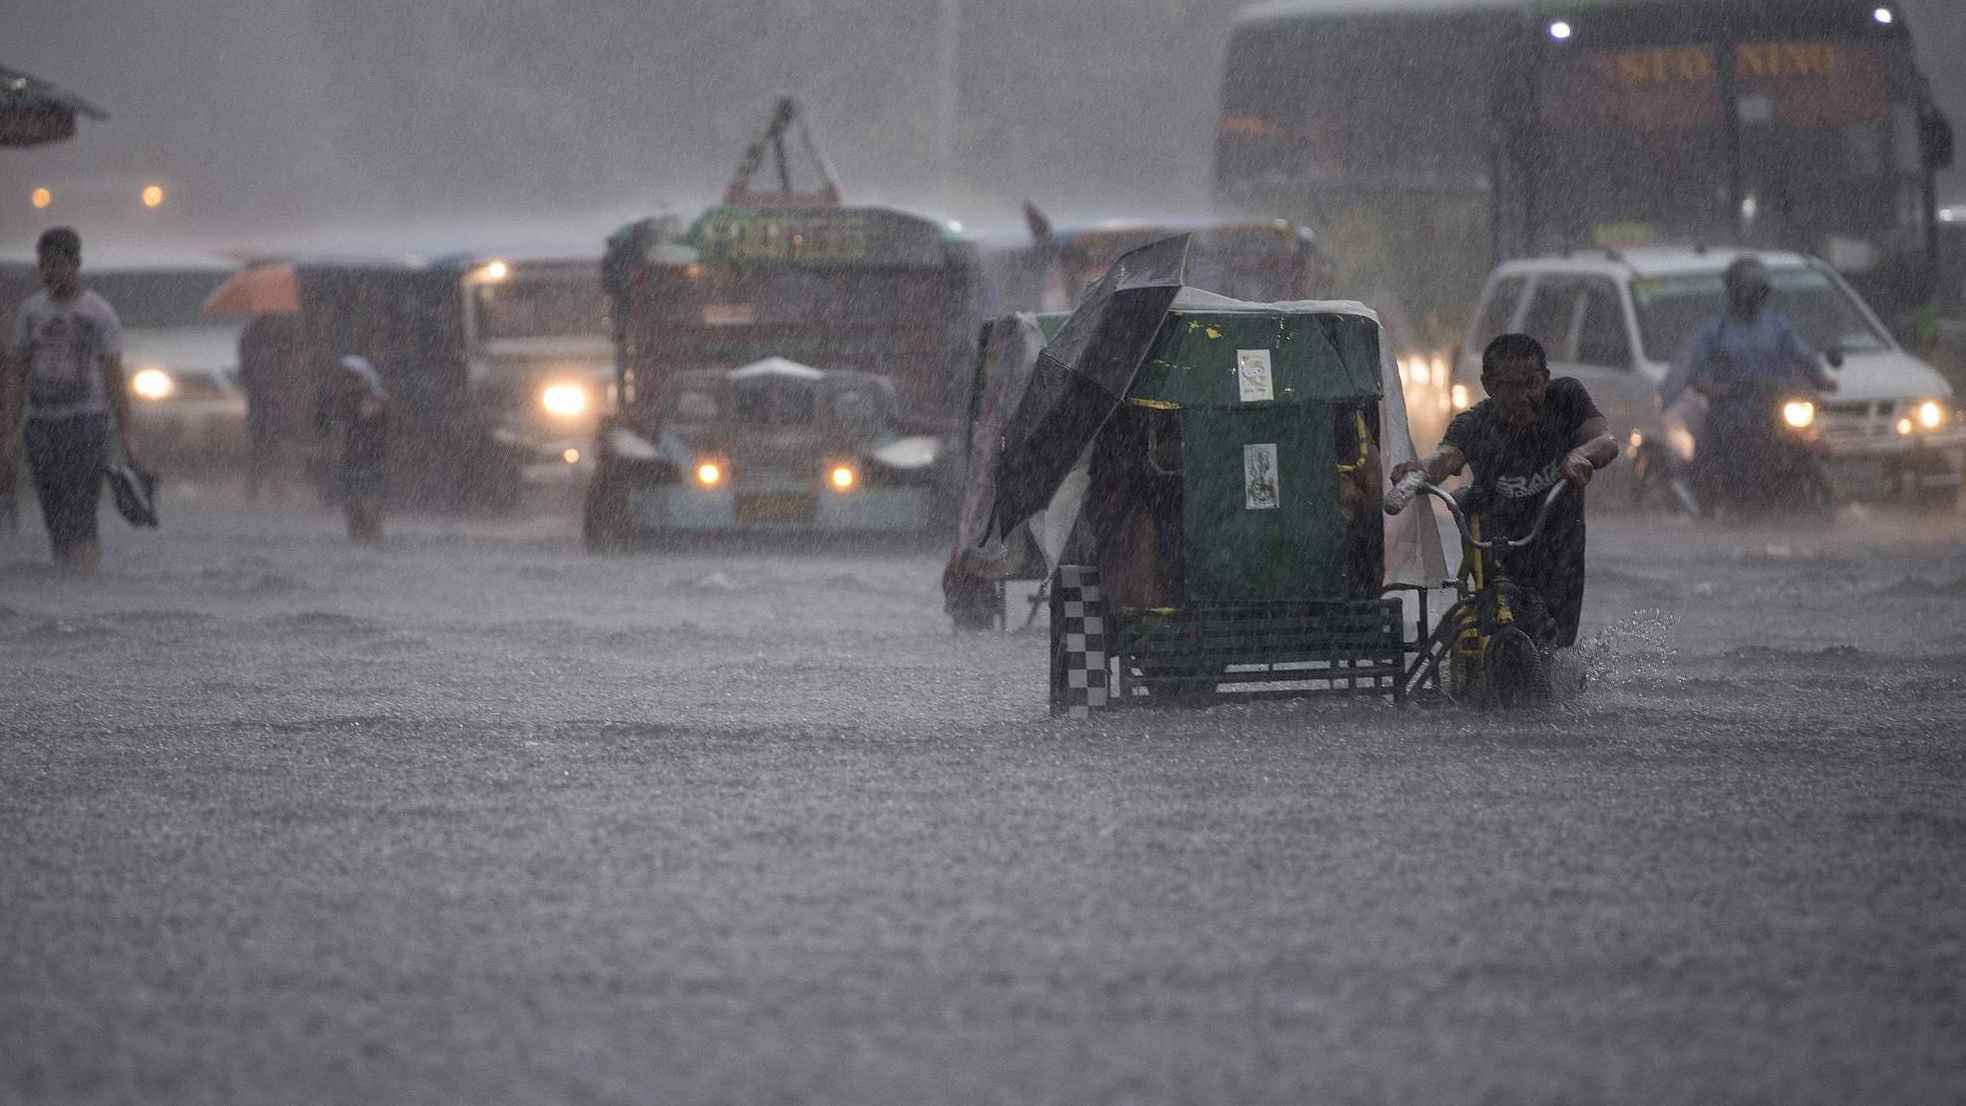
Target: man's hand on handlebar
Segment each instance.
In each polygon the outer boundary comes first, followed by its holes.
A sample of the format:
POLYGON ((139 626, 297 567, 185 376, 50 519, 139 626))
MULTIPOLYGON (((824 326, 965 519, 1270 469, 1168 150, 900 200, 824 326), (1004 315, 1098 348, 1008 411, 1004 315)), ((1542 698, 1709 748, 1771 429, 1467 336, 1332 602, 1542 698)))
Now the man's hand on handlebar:
POLYGON ((1595 468, 1590 459, 1580 450, 1572 450, 1559 466, 1559 473, 1563 479, 1576 488, 1580 490, 1588 486, 1594 474, 1595 468))
POLYGON ((1430 454, 1424 457, 1402 461, 1392 467, 1388 480, 1395 485, 1410 474, 1417 471, 1424 472, 1427 482, 1436 484, 1461 471, 1465 463, 1465 455, 1454 445, 1443 443, 1430 454))

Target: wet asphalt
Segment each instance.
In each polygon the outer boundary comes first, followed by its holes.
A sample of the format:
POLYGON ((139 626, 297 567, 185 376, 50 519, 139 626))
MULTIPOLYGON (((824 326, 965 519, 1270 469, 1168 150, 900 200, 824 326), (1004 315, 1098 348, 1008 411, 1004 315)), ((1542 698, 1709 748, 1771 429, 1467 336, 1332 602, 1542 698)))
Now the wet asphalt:
POLYGON ((1303 701, 1050 719, 1042 632, 954 637, 941 614, 937 549, 716 545, 590 558, 563 510, 514 519, 398 519, 381 550, 348 547, 333 516, 298 506, 254 513, 222 496, 178 489, 161 532, 136 534, 107 519, 105 572, 86 582, 48 570, 31 515, 0 565, 0 1099, 11 1102, 666 1103, 1951 1102, 1966 1091, 1966 519, 1870 511, 1797 533, 1594 514, 1581 696, 1547 710, 1502 715, 1303 701))

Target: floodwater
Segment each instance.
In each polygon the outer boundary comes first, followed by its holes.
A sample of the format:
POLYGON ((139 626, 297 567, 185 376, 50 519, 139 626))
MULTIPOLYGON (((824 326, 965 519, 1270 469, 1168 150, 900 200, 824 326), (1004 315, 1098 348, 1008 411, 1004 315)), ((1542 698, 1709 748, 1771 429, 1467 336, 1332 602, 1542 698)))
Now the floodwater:
POLYGON ((1797 534, 1594 514, 1581 696, 1548 710, 1503 715, 1302 701, 1050 719, 1043 632, 953 637, 940 611, 938 550, 715 547, 600 558, 583 554, 562 511, 509 520, 397 520, 383 549, 349 548, 333 515, 297 508, 261 513, 180 488, 158 533, 133 533, 107 517, 105 572, 86 582, 49 571, 31 515, 0 573, 0 1098, 10 1101, 973 1103, 1943 1101, 1966 1085, 1966 726, 1966 515, 1926 520, 1879 510, 1797 534))

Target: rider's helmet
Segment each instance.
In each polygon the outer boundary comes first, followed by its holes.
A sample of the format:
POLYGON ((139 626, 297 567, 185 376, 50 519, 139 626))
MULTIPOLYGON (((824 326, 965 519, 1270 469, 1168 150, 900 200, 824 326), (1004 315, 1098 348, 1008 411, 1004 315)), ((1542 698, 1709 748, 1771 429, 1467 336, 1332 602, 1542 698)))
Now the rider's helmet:
POLYGON ((1741 318, 1753 318, 1771 293, 1770 275, 1766 266, 1757 256, 1747 255, 1736 259, 1725 269, 1724 280, 1729 311, 1741 318))

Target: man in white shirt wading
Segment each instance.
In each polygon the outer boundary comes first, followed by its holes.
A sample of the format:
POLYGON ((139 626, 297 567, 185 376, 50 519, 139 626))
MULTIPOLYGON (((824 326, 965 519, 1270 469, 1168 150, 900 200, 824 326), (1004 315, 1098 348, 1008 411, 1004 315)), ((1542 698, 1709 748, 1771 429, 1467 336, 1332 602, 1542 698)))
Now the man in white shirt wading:
POLYGON ((18 307, 13 335, 0 362, 0 414, 11 429, 25 403, 24 445, 56 564, 83 573, 93 572, 99 558, 97 512, 104 468, 114 439, 128 458, 128 403, 123 374, 121 325, 108 301, 81 286, 81 238, 72 228, 56 227, 41 235, 36 249, 43 288, 18 307))

